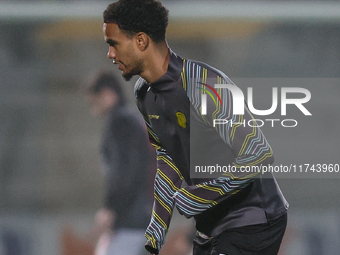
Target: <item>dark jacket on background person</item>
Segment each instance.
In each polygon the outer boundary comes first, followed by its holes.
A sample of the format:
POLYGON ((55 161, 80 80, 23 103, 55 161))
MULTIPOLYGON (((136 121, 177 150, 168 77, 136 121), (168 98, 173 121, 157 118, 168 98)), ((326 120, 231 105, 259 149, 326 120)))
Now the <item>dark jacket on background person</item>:
POLYGON ((104 159, 105 171, 107 176, 106 180, 105 203, 106 208, 111 209, 115 212, 116 216, 114 229, 126 228, 132 228, 145 229, 150 221, 150 215, 152 203, 152 196, 150 193, 150 178, 149 165, 150 151, 147 139, 147 132, 138 112, 131 107, 119 102, 111 111, 108 117, 103 136, 101 151, 104 159))

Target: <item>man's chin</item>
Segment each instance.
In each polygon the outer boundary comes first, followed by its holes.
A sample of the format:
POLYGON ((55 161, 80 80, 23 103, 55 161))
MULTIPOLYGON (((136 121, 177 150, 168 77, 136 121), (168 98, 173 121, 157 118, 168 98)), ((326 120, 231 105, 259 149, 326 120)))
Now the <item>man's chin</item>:
POLYGON ((135 74, 131 73, 124 73, 122 74, 123 78, 127 81, 130 81, 131 79, 135 74))

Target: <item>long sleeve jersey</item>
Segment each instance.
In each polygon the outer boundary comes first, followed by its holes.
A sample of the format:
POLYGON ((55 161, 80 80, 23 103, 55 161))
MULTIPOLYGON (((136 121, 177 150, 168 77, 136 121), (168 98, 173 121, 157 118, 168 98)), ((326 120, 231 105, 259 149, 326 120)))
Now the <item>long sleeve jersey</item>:
POLYGON ((149 252, 158 253, 165 241, 165 239, 175 205, 181 214, 188 218, 194 217, 196 222, 196 229, 208 236, 216 236, 226 229, 231 228, 264 223, 285 213, 289 205, 283 196, 275 179, 271 174, 265 177, 257 173, 235 172, 227 172, 216 178, 191 178, 190 174, 195 164, 204 164, 217 163, 232 166, 239 169, 243 166, 259 166, 273 163, 273 154, 270 146, 260 129, 255 125, 243 125, 253 119, 251 115, 246 109, 244 115, 233 115, 232 93, 226 89, 217 90, 218 94, 206 97, 206 113, 202 115, 202 93, 207 93, 207 87, 212 87, 216 84, 234 84, 224 73, 204 63, 181 58, 170 50, 170 61, 167 73, 155 82, 150 84, 141 78, 136 82, 135 91, 138 106, 145 119, 151 143, 157 150, 157 171, 154 184, 154 202, 151 220, 145 234, 147 241, 146 248, 149 252), (226 119, 226 125, 214 125, 214 119, 226 119))

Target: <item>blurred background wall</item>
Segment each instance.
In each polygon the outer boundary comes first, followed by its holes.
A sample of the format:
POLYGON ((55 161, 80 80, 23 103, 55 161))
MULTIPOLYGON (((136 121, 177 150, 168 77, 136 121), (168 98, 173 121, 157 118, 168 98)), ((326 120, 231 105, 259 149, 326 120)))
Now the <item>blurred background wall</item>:
MULTIPOLYGON (((89 116, 87 103, 81 92, 91 75, 103 69, 119 74, 106 55, 108 48, 102 36, 102 12, 110 2, 104 1, 66 1, 0 1, 0 255, 62 255, 61 236, 66 225, 71 224, 80 236, 85 235, 91 227, 94 214, 101 204, 103 180, 99 167, 100 163, 98 151, 102 122, 89 116)), ((339 164, 339 135, 340 53, 340 5, 339 1, 182 1, 163 1, 164 5, 170 9, 170 23, 167 36, 170 47, 181 56, 203 61, 224 71, 231 79, 248 78, 288 78, 331 79, 320 84, 313 82, 310 88, 312 99, 306 106, 314 116, 303 118, 296 129, 263 127, 273 148, 278 164, 297 164, 314 163, 339 164)), ((286 197, 290 203, 289 224, 281 255, 339 255, 340 223, 340 189, 339 174, 336 178, 278 178, 279 182, 286 197)), ((132 100, 133 81, 126 83, 126 91, 132 100)), ((254 93, 264 93, 259 86, 254 93)))

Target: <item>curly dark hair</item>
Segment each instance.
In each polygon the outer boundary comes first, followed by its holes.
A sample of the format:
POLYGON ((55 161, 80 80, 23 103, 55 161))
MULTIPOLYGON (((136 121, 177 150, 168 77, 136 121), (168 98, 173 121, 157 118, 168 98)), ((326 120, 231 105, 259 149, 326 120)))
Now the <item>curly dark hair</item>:
POLYGON ((162 5, 160 1, 154 0, 120 0, 107 6, 107 9, 103 12, 104 23, 113 23, 117 24, 120 29, 128 36, 132 36, 139 32, 143 32, 147 34, 153 41, 157 43, 165 40, 166 28, 168 24, 168 10, 162 5))

